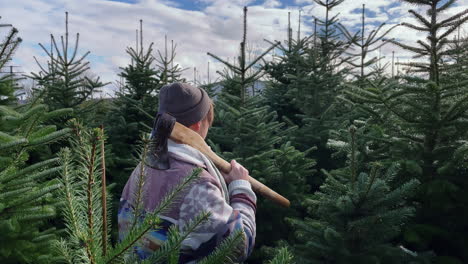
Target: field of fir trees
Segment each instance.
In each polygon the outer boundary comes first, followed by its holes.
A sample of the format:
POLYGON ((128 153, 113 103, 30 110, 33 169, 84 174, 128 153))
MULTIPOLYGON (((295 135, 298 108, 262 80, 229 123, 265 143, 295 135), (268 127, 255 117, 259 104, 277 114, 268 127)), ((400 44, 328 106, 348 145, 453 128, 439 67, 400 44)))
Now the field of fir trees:
MULTIPOLYGON (((249 170, 251 176, 290 200, 291 206, 285 209, 258 195, 256 218, 257 230, 255 248, 246 263, 277 263, 374 264, 413 263, 468 264, 468 36, 459 31, 468 19, 468 10, 447 13, 457 5, 458 0, 401 0, 401 5, 417 23, 402 23, 394 27, 367 22, 366 6, 362 4, 362 26, 350 29, 340 22, 340 14, 334 11, 350 0, 312 0, 320 14, 312 22, 312 34, 288 27, 282 40, 266 40, 269 46, 258 54, 248 54, 250 15, 246 6, 240 15, 243 25, 235 60, 228 60, 206 49, 207 57, 222 64, 225 69, 207 81, 184 79, 184 66, 175 62, 185 55, 177 52, 178 44, 161 35, 159 39, 144 39, 145 22, 138 20, 137 43, 121 51, 132 62, 120 69, 118 90, 112 96, 96 99, 96 95, 110 85, 89 72, 93 66, 88 59, 89 52, 80 48, 80 35, 75 32, 68 13, 64 14, 63 35, 44 36, 38 50, 43 57, 30 57, 37 62, 37 72, 19 74, 10 71, 10 65, 25 38, 20 29, 8 24, 10 14, 2 11, 0 56, 0 263, 178 263, 182 241, 208 219, 209 212, 195 217, 184 230, 170 229, 168 240, 149 259, 141 260, 131 251, 147 231, 161 228, 159 214, 168 208, 180 192, 199 176, 200 169, 188 175, 144 221, 134 224, 125 240, 118 239, 117 216, 120 194, 136 164, 145 160, 151 145, 150 134, 158 107, 158 96, 161 86, 176 82, 188 82, 204 89, 214 99, 215 119, 206 141, 218 155, 228 161, 235 159, 249 170), (383 47, 394 47, 412 53, 412 61, 400 62, 373 55, 383 47), (403 27, 421 38, 411 43, 388 37, 392 31, 403 27), (28 80, 35 84, 28 94, 20 94, 28 80)), ((236 246, 243 238, 242 233, 234 233, 199 263, 235 263, 236 246)), ((141 177, 140 190, 146 180, 141 177)))

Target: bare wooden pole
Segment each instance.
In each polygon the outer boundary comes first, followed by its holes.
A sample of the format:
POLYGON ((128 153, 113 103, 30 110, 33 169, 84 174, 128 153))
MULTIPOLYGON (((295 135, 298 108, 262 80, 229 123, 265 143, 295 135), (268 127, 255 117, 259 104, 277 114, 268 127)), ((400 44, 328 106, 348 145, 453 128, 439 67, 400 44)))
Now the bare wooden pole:
MULTIPOLYGON (((198 150, 207 156, 211 160, 212 160, 216 167, 228 174, 231 170, 231 164, 220 157, 209 147, 200 135, 196 133, 192 130, 176 122, 170 136, 171 139, 179 141, 192 147, 198 150)), ((290 201, 255 179, 249 176, 248 180, 251 184, 254 191, 260 194, 266 198, 286 208, 290 206, 290 201)))

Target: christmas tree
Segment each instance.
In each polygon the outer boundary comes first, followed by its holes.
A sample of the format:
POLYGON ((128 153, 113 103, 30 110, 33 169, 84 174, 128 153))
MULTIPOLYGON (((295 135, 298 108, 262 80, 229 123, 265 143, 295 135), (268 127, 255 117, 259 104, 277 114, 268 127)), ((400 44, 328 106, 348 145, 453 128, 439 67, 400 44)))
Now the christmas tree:
POLYGON ((223 73, 219 72, 225 80, 223 83, 223 89, 220 98, 224 97, 224 101, 232 107, 237 108, 244 106, 248 97, 247 89, 250 87, 253 89, 256 81, 260 78, 263 73, 262 69, 256 69, 257 64, 261 60, 273 49, 281 43, 275 43, 262 53, 251 61, 249 62, 246 54, 247 36, 247 7, 244 7, 243 33, 242 40, 240 44, 240 51, 237 57, 237 63, 231 63, 222 59, 215 55, 208 52, 208 55, 223 63, 227 68, 223 73), (241 98, 237 100, 231 96, 241 98))
MULTIPOLYGON (((280 55, 273 55, 273 60, 264 65, 264 70, 268 75, 268 81, 263 94, 271 108, 279 113, 279 120, 288 120, 294 125, 301 125, 301 120, 296 116, 303 113, 296 103, 295 96, 291 94, 291 90, 300 86, 300 82, 305 84, 304 78, 298 75, 308 75, 310 65, 307 64, 307 47, 309 43, 310 36, 295 40, 291 36, 292 29, 288 27, 288 36, 287 47, 280 43, 277 48, 280 55)), ((288 13, 288 19, 290 19, 290 13, 288 13)))
POLYGON ((468 257, 462 248, 466 248, 467 242, 462 232, 467 226, 466 202, 467 197, 464 189, 468 184, 464 176, 466 172, 464 167, 466 149, 465 142, 466 135, 468 100, 465 80, 454 78, 458 71, 450 66, 449 56, 455 53, 454 47, 450 45, 449 37, 468 19, 468 9, 448 17, 444 15, 457 1, 423 0, 414 0, 406 2, 425 10, 425 13, 409 10, 418 23, 414 24, 404 23, 402 25, 412 30, 425 33, 427 38, 418 41, 415 46, 390 40, 394 44, 414 53, 414 61, 401 64, 411 68, 411 76, 407 75, 383 84, 371 83, 365 87, 352 87, 347 97, 360 109, 368 113, 373 123, 385 128, 392 159, 401 163, 404 170, 399 178, 416 177, 422 182, 416 198, 421 204, 416 224, 408 226, 405 237, 414 249, 421 250, 433 249, 441 261, 449 260, 455 263, 467 262, 468 257), (442 219, 440 215, 447 216, 442 219))
MULTIPOLYGON (((281 194, 290 199, 292 204, 291 208, 280 208, 260 198, 258 202, 256 249, 265 246, 274 247, 279 240, 292 240, 293 236, 284 219, 284 215, 292 215, 300 217, 301 213, 300 202, 304 193, 308 191, 307 179, 313 175, 315 161, 306 157, 307 153, 296 150, 286 138, 296 127, 286 128, 284 123, 278 121, 277 113, 271 110, 260 95, 250 96, 242 90, 252 83, 256 81, 259 76, 263 74, 261 70, 245 77, 241 74, 247 74, 247 71, 240 71, 242 68, 231 68, 231 64, 227 63, 225 72, 231 72, 228 79, 223 82, 223 89, 220 96, 216 102, 216 112, 214 126, 209 130, 208 140, 214 149, 227 160, 234 159, 248 169, 250 175, 272 188, 282 190, 281 194), (240 98, 239 95, 244 95, 244 99, 240 98)), ((265 258, 263 251, 257 249, 251 257, 251 261, 256 262, 265 258)), ((243 54, 239 56, 239 65, 247 65, 247 56, 243 54)), ((244 8, 244 16, 248 9, 244 8)), ((245 41, 245 33, 242 41, 245 41)), ((259 61, 259 57, 253 61, 259 61)), ((240 51, 245 53, 244 48, 240 51)))
POLYGON ((158 58, 156 59, 157 69, 159 70, 160 76, 159 78, 163 86, 164 85, 176 82, 185 82, 185 79, 181 77, 182 72, 187 69, 183 69, 179 64, 175 64, 177 44, 176 45, 172 39, 171 42, 171 48, 169 54, 168 51, 167 35, 165 35, 164 54, 158 49, 158 58))
POLYGON ((136 164, 134 163, 133 156, 135 150, 135 145, 139 139, 141 133, 151 131, 152 116, 154 116, 157 110, 158 101, 157 94, 161 85, 160 73, 155 67, 153 54, 153 42, 147 48, 143 45, 142 22, 140 19, 140 31, 139 35, 140 43, 135 48, 131 47, 126 48, 132 62, 122 69, 120 76, 124 81, 121 88, 112 103, 105 122, 107 131, 109 131, 109 141, 112 154, 108 162, 110 175, 113 182, 117 183, 116 195, 120 193, 128 177, 136 164), (151 117, 147 117, 148 113, 151 117))
POLYGON ((366 27, 365 4, 363 4, 362 11, 362 21, 360 30, 354 34, 351 34, 343 25, 339 24, 339 28, 344 34, 344 35, 348 40, 352 44, 350 48, 353 49, 355 48, 359 50, 354 53, 349 51, 349 55, 354 59, 347 62, 359 71, 353 75, 357 78, 357 82, 361 84, 372 77, 376 72, 371 70, 366 73, 366 69, 378 63, 381 58, 377 56, 372 57, 368 60, 367 58, 371 53, 379 49, 392 40, 384 38, 398 25, 389 28, 381 34, 378 34, 386 24, 384 23, 380 24, 377 28, 372 30, 366 37, 365 33, 366 27), (356 58, 359 62, 355 63, 356 58))
POLYGON ((88 105, 84 108, 79 106, 92 97, 94 92, 99 92, 98 89, 103 87, 108 83, 102 83, 99 77, 94 78, 88 77, 90 68, 89 62, 85 61, 90 52, 89 51, 82 55, 78 56, 79 33, 76 34, 76 41, 73 49, 70 48, 69 43, 68 20, 68 12, 66 12, 65 27, 65 37, 61 36, 61 45, 58 45, 53 35, 51 35, 51 46, 48 50, 43 44, 39 44, 42 49, 47 55, 49 59, 45 65, 42 64, 34 57, 40 69, 40 73, 31 73, 31 78, 37 82, 37 89, 45 91, 44 101, 52 110, 64 108, 73 108, 75 111, 75 115, 82 115, 93 110, 93 105, 88 105))
POLYGON ((350 160, 346 167, 329 172, 322 171, 327 177, 319 192, 308 197, 304 202, 308 209, 309 215, 305 220, 289 218, 292 225, 297 228, 296 233, 301 242, 296 245, 296 257, 303 263, 401 263, 405 260, 412 259, 411 255, 407 255, 394 240, 401 233, 401 227, 414 213, 414 208, 406 204, 405 200, 412 195, 418 184, 417 180, 413 179, 402 184, 397 188, 392 188, 392 183, 398 171, 398 166, 391 166, 384 171, 381 164, 377 163, 372 164, 369 173, 360 171, 367 166, 357 162, 358 153, 356 146, 356 129, 353 125, 350 129, 350 139, 348 143, 342 141, 340 146, 346 149, 350 160))
MULTIPOLYGON (((1 24, 0 28, 5 27, 12 27, 4 40, 0 44, 0 70, 4 71, 7 63, 11 60, 12 56, 20 43, 22 42, 21 38, 17 37, 18 30, 10 25, 5 24, 1 24)), ((16 97, 14 96, 15 84, 14 76, 11 76, 11 74, 5 74, 2 76, 0 76, 0 105, 4 105, 16 101, 16 97)))
MULTIPOLYGON (((324 10, 323 18, 314 18, 314 30, 313 34, 296 40, 289 37, 287 47, 280 46, 280 51, 276 60, 266 65, 266 70, 271 77, 271 82, 264 93, 269 105, 282 116, 282 120, 291 126, 298 125, 298 129, 288 136, 294 146, 303 151, 317 147, 316 151, 308 152, 308 157, 316 160, 319 168, 333 168, 334 166, 330 160, 331 152, 326 146, 330 130, 341 126, 349 110, 341 104, 336 103, 336 99, 345 86, 345 79, 349 73, 347 62, 351 59, 344 53, 351 44, 351 40, 346 40, 339 28, 339 14, 332 15, 333 11, 338 8, 343 1, 338 0, 328 1, 315 1, 318 6, 324 10)), ((322 180, 323 176, 310 178, 308 182, 314 189, 319 186, 322 180)))
POLYGON ((40 98, 34 98, 29 104, 16 107, 0 105, 0 231, 2 235, 0 239, 0 258, 3 263, 53 263, 56 259, 56 255, 52 254, 51 242, 57 239, 57 228, 49 225, 48 220, 55 218, 57 214, 57 208, 62 205, 57 196, 56 190, 61 186, 55 178, 60 168, 56 157, 41 159, 31 154, 33 151, 46 149, 48 144, 58 141, 69 133, 69 129, 57 130, 56 126, 49 125, 52 120, 66 116, 72 113, 72 109, 60 109, 48 112, 48 107, 40 102, 40 98))
POLYGON ((121 88, 113 100, 105 122, 109 137, 110 148, 112 152, 112 156, 108 159, 109 173, 112 181, 116 183, 115 194, 119 195, 128 177, 135 166, 135 161, 133 157, 136 149, 135 147, 140 138, 141 133, 150 133, 153 120, 158 108, 158 94, 161 87, 171 82, 183 81, 180 76, 182 70, 178 64, 175 64, 176 46, 172 41, 170 53, 168 53, 167 46, 167 38, 165 38, 165 52, 158 51, 159 59, 153 57, 154 50, 152 42, 147 48, 144 44, 143 33, 143 21, 140 19, 140 28, 137 32, 137 43, 135 47, 128 47, 126 51, 130 58, 132 63, 121 69, 120 77, 122 78, 121 88))

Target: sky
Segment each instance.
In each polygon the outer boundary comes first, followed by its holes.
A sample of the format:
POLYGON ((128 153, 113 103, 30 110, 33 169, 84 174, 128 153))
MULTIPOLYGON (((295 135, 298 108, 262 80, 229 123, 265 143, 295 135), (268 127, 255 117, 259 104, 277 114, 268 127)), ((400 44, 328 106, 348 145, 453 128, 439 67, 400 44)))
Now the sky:
MULTIPOLYGON (((210 80, 217 79, 216 70, 222 70, 223 65, 206 54, 210 52, 224 59, 232 61, 237 54, 242 36, 242 7, 248 6, 248 25, 247 42, 252 54, 257 54, 270 46, 264 39, 284 41, 287 37, 288 12, 291 12, 291 24, 294 36, 297 35, 299 10, 301 10, 301 34, 311 34, 313 18, 323 18, 326 11, 311 0, 33 0, 0 0, 0 24, 11 24, 19 30, 19 35, 23 41, 14 56, 12 63, 18 71, 26 73, 41 71, 33 58, 37 58, 38 62, 45 65, 47 61, 47 56, 38 43, 50 48, 50 33, 58 40, 65 32, 65 12, 69 11, 69 23, 70 43, 74 46, 76 33, 80 33, 78 56, 90 52, 86 59, 90 61, 91 75, 98 76, 105 82, 112 82, 102 91, 106 95, 113 95, 121 68, 130 63, 130 57, 125 51, 128 46, 135 46, 136 31, 139 27, 139 19, 143 20, 143 41, 145 48, 153 41, 156 55, 158 49, 164 52, 164 38, 177 44, 175 63, 186 69, 182 75, 192 82, 196 66, 198 81, 206 82, 208 74, 208 62, 210 62, 210 80)), ((358 30, 361 20, 361 13, 362 4, 366 4, 366 14, 368 23, 367 32, 384 22, 383 31, 401 22, 415 23, 414 19, 408 14, 408 10, 418 8, 395 0, 346 0, 343 4, 332 10, 332 15, 339 14, 340 22, 353 32, 358 30)), ((404 27, 397 27, 388 36, 408 44, 424 38, 424 33, 417 33, 404 27)), ((383 47, 379 53, 389 61, 394 50, 399 60, 404 61, 410 59, 410 54, 390 44, 383 47)), ((453 15, 468 6, 468 0, 459 0, 456 6, 446 12, 453 15)), ((6 35, 8 29, 0 28, 0 34, 6 35)))

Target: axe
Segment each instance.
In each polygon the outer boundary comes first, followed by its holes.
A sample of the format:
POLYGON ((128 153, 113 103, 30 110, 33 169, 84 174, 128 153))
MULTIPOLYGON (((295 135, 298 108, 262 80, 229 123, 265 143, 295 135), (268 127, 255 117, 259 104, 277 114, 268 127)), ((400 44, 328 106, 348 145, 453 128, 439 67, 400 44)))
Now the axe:
MULTIPOLYGON (((231 172, 231 167, 230 163, 221 158, 215 153, 211 149, 200 135, 194 131, 177 122, 175 118, 166 113, 158 113, 154 123, 152 135, 153 143, 150 148, 150 152, 146 159, 145 163, 151 167, 164 170, 169 169, 169 162, 167 142, 168 138, 181 142, 190 146, 198 150, 209 158, 222 172, 227 173, 231 172)), ((286 207, 290 207, 290 201, 255 179, 249 176, 249 182, 251 183, 253 190, 259 194, 281 206, 286 207)))

